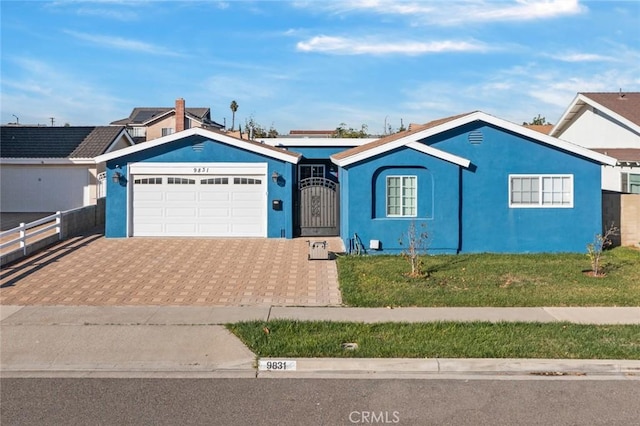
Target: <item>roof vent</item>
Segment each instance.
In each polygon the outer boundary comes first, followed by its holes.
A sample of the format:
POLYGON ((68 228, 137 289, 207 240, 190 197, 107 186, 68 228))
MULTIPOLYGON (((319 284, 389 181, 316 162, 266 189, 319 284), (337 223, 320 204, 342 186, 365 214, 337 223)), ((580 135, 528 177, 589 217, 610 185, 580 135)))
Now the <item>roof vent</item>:
POLYGON ((478 130, 474 130, 476 131, 471 131, 468 135, 468 141, 472 144, 481 144, 483 141, 483 135, 482 131, 478 130))
POLYGON ((193 151, 198 152, 202 152, 204 148, 204 143, 202 142, 194 144, 192 146, 193 151))

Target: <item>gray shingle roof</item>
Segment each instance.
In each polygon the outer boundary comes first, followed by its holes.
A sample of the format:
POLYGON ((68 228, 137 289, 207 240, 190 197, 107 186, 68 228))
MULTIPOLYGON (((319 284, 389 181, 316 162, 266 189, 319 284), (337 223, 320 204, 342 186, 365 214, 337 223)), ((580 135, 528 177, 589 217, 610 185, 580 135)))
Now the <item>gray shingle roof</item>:
POLYGON ((32 126, 2 126, 0 137, 0 157, 5 158, 92 158, 98 155, 104 154, 120 133, 124 130, 124 126, 80 126, 58 127, 32 126))
MULTIPOLYGON (((110 124, 119 125, 142 124, 155 117, 157 117, 175 109, 172 107, 135 107, 129 117, 120 120, 114 121, 110 124)), ((209 108, 198 107, 194 108, 187 108, 184 109, 186 113, 202 120, 205 119, 209 119, 209 108)))
POLYGON ((640 126, 640 92, 631 92, 623 93, 610 92, 602 93, 584 92, 582 94, 623 117, 635 124, 640 126))

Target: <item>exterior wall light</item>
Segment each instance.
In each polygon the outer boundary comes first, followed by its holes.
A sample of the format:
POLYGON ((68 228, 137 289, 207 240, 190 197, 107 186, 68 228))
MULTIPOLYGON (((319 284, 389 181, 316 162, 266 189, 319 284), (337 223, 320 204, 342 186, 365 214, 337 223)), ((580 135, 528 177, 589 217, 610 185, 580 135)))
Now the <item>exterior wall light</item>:
POLYGON ((280 176, 275 170, 271 176, 271 177, 274 183, 278 183, 280 176))
POLYGON ((115 183, 119 183, 122 176, 122 174, 120 172, 116 171, 112 176, 112 181, 115 183))

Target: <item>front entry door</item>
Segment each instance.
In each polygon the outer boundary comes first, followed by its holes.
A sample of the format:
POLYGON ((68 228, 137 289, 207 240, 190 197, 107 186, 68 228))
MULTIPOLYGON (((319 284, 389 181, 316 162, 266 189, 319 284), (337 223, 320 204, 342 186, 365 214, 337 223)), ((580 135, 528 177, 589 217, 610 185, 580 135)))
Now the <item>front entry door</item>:
POLYGON ((339 192, 339 185, 332 180, 321 177, 311 177, 300 180, 299 187, 300 213, 299 222, 301 236, 334 236, 338 235, 339 210, 338 198, 339 192))

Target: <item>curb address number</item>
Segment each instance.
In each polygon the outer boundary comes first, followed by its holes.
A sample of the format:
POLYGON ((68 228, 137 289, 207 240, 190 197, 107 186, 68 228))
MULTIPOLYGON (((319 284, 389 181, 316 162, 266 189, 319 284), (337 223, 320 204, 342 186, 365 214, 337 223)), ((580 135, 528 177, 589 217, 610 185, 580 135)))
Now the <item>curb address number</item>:
POLYGON ((259 362, 258 369, 262 371, 296 371, 296 361, 288 360, 260 360, 259 362))

